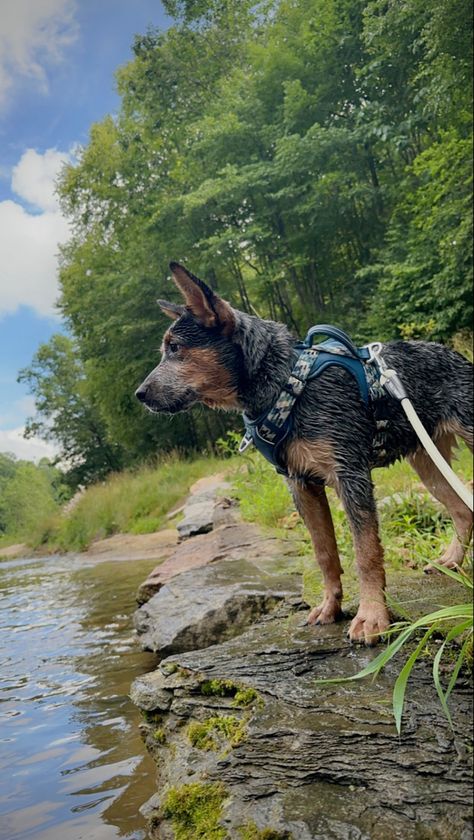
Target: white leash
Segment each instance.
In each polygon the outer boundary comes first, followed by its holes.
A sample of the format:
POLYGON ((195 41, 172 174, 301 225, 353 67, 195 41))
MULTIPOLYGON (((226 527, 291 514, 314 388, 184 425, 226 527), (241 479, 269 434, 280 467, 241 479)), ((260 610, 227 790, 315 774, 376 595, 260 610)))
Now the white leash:
POLYGON ((454 472, 451 467, 442 455, 427 432, 414 408, 396 371, 388 367, 381 354, 382 345, 379 341, 368 345, 370 353, 369 362, 373 362, 378 367, 380 374, 380 383, 390 395, 400 402, 410 423, 428 454, 452 488, 468 508, 473 512, 473 495, 454 472))

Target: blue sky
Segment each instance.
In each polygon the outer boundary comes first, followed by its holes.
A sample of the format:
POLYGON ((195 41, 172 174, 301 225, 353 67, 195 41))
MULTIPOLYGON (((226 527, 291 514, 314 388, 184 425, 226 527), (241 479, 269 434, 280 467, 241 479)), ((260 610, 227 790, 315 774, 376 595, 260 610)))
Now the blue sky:
POLYGON ((90 125, 107 114, 116 112, 119 102, 115 89, 114 75, 115 69, 132 57, 131 47, 135 33, 144 33, 149 25, 165 28, 171 23, 158 0, 13 0, 1 5, 0 22, 0 451, 13 451, 18 457, 35 459, 53 452, 50 446, 40 441, 25 441, 22 436, 25 420, 33 411, 33 402, 25 387, 16 382, 18 371, 29 363, 38 345, 63 328, 53 302, 57 299, 57 244, 67 239, 68 227, 59 210, 54 193, 55 179, 64 161, 70 160, 75 146, 86 143, 90 125))

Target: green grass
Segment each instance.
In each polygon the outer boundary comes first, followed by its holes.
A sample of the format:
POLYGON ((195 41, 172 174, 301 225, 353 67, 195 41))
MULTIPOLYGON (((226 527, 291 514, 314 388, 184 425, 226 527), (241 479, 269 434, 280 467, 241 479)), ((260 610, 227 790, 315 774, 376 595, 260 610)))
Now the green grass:
POLYGON ((50 551, 81 551, 87 549, 92 542, 119 533, 146 534, 157 530, 165 524, 167 512, 188 493, 190 487, 197 479, 229 468, 230 463, 214 457, 208 456, 192 461, 170 458, 159 466, 145 466, 135 470, 113 475, 104 482, 90 487, 86 490, 68 514, 57 514, 40 522, 27 539, 34 548, 44 548, 50 551))

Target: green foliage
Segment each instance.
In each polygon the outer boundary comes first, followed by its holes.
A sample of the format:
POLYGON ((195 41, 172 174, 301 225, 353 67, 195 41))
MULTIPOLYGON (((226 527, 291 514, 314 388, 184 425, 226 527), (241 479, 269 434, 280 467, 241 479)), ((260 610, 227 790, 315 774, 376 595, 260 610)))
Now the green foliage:
POLYGON ((171 819, 175 834, 176 840, 224 840, 226 834, 225 830, 219 823, 223 803, 226 797, 225 787, 219 783, 191 783, 180 787, 170 789, 165 796, 162 808, 162 816, 166 819, 171 819))
POLYGON ((65 336, 57 334, 52 337, 48 343, 40 346, 29 367, 19 372, 19 381, 27 383, 35 398, 37 419, 30 419, 26 426, 26 437, 39 436, 44 439, 57 441, 61 448, 61 456, 67 466, 67 480, 73 487, 103 478, 106 474, 123 466, 124 456, 119 447, 108 442, 105 425, 91 395, 85 368, 79 357, 75 343, 65 336))
POLYGON ((170 457, 166 462, 156 466, 144 466, 136 470, 111 475, 105 482, 93 485, 83 492, 71 510, 53 520, 47 519, 39 523, 32 540, 35 547, 43 546, 62 551, 81 551, 86 549, 93 540, 107 537, 117 533, 150 533, 163 525, 166 513, 187 493, 192 483, 200 477, 216 471, 218 464, 214 458, 199 459, 191 462, 170 457))
POLYGON ((413 622, 404 621, 392 625, 389 632, 397 637, 363 669, 352 677, 318 680, 317 684, 340 683, 362 679, 368 676, 376 677, 388 662, 421 632, 425 631, 406 661, 396 680, 393 691, 393 712, 398 733, 400 733, 407 683, 414 666, 426 650, 428 642, 439 629, 446 628, 445 636, 433 660, 433 680, 444 712, 450 724, 452 723, 448 705, 448 701, 464 663, 472 659, 473 625, 472 579, 464 573, 450 570, 443 566, 437 565, 437 570, 463 584, 469 597, 469 602, 439 609, 413 622), (445 656, 447 666, 451 665, 451 672, 448 684, 444 689, 441 680, 441 666, 443 655, 448 653, 448 645, 456 642, 458 646, 454 658, 445 656))
POLYGON ((166 744, 167 739, 166 736, 164 729, 159 727, 152 732, 153 739, 157 744, 162 745, 166 744))
POLYGON ((233 484, 235 496, 239 501, 242 514, 247 521, 254 521, 266 526, 278 526, 288 513, 291 502, 291 498, 288 488, 282 479, 276 475, 273 467, 259 454, 246 455, 246 465, 238 472, 234 476, 233 484))
POLYGON ((233 701, 233 705, 237 707, 246 707, 250 705, 255 702, 261 702, 260 696, 256 690, 250 687, 240 687, 236 692, 233 701))
POLYGON ((38 465, 25 461, 18 460, 12 455, 0 453, 0 538, 3 543, 12 542, 17 538, 25 540, 31 536, 40 522, 54 515, 59 509, 60 504, 68 498, 68 491, 64 484, 64 476, 46 459, 42 459, 38 465))
POLYGON ((258 692, 253 688, 240 685, 229 679, 212 679, 202 683, 200 687, 201 693, 206 696, 233 697, 233 706, 243 708, 262 701, 258 692))

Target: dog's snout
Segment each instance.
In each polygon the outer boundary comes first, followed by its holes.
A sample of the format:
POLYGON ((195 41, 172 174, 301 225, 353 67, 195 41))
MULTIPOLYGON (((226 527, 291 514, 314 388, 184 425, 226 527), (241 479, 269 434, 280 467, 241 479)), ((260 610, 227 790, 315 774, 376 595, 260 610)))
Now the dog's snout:
POLYGON ((148 390, 148 386, 143 384, 139 386, 139 388, 135 391, 135 395, 140 402, 145 402, 148 390))

